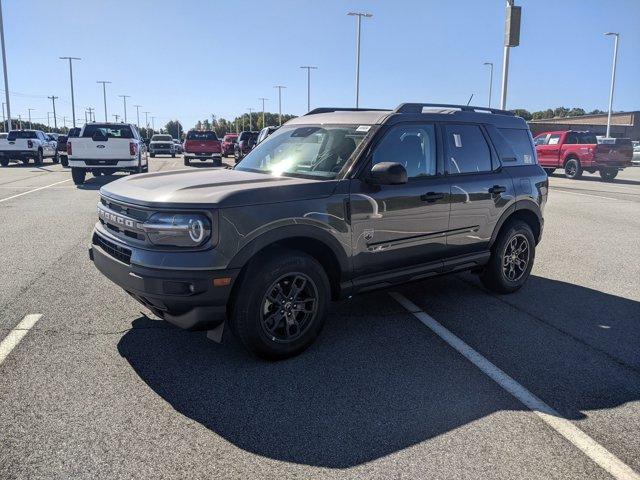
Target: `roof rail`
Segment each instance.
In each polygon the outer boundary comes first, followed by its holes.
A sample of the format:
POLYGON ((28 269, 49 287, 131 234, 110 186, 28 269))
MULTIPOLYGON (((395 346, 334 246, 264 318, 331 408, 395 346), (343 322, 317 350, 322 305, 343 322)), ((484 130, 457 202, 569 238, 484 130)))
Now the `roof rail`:
POLYGON ((308 115, 324 113, 330 113, 340 111, 354 112, 359 111, 389 111, 385 109, 363 108, 352 108, 344 107, 346 108, 323 107, 319 107, 307 112, 304 116, 308 115))
POLYGON ((495 109, 487 107, 447 104, 425 103, 402 103, 394 111, 394 113, 410 113, 417 114, 422 113, 423 108, 428 107, 433 107, 457 109, 467 112, 486 112, 503 115, 516 116, 513 112, 505 110, 495 109))

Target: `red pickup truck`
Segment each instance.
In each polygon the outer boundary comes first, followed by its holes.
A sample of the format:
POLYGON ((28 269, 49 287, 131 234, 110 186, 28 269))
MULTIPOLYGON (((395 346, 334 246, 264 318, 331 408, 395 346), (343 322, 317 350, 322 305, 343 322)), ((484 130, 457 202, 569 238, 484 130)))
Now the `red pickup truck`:
POLYGON ((184 162, 186 166, 190 165, 190 159, 197 159, 203 161, 208 158, 212 158, 215 165, 221 166, 222 162, 222 150, 221 143, 214 131, 204 131, 192 130, 187 133, 183 148, 184 162))
POLYGON ((559 168, 564 168, 566 178, 578 179, 584 171, 591 173, 599 172, 602 181, 612 181, 617 175, 619 171, 632 165, 633 150, 632 143, 629 139, 610 139, 610 143, 599 143, 595 135, 589 132, 568 130, 570 131, 555 131, 542 133, 536 136, 534 140, 539 163, 549 175, 559 168))

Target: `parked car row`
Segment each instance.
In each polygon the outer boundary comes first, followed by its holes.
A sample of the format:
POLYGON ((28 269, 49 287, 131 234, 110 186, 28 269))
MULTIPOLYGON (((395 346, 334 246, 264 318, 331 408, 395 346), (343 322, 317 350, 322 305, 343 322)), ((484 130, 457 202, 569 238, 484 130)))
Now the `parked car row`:
POLYGON ((8 166, 10 162, 22 162, 27 165, 31 159, 37 165, 42 165, 45 159, 50 158, 53 163, 59 163, 59 158, 56 137, 39 130, 24 129, 22 130, 12 130, 7 134, 5 139, 0 139, 0 165, 4 167, 8 166))

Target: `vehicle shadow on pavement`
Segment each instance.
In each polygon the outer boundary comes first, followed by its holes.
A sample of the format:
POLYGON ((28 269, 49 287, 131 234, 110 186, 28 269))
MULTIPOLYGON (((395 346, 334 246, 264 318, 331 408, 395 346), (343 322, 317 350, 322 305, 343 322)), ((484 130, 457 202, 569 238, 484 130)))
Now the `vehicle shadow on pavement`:
MULTIPOLYGON (((301 464, 334 468, 347 468, 382 457, 458 428, 500 411, 526 410, 523 406, 492 382, 384 293, 377 292, 334 304, 323 333, 311 348, 298 357, 280 362, 265 362, 248 355, 228 331, 221 345, 206 340, 205 333, 153 328, 159 321, 143 316, 134 320, 131 329, 119 340, 118 350, 144 382, 178 412, 196 421, 238 447, 269 458, 301 464)), ((640 398, 638 389, 619 388, 612 379, 590 377, 577 365, 583 359, 568 357, 554 367, 571 374, 568 387, 577 403, 558 410, 571 419, 583 418, 582 409, 611 408, 640 398)), ((602 308, 611 311, 637 312, 638 303, 573 285, 537 278, 532 281, 544 290, 555 289, 589 305, 602 302, 602 308)), ((411 285, 411 290, 430 296, 448 284, 447 280, 437 279, 411 285)), ((555 348, 553 342, 543 340, 528 345, 535 357, 554 357, 544 349, 555 348)), ((467 284, 471 296, 488 296, 485 292, 467 284)), ((620 322, 617 327, 638 330, 638 326, 620 322)), ((508 310, 513 308, 495 301, 497 308, 508 310)), ((525 383, 534 393, 540 394, 536 386, 525 383)), ((545 364, 545 377, 554 373, 545 364)), ((510 365, 497 364, 511 374, 510 365)), ((529 364, 526 371, 535 370, 536 366, 529 364)), ((454 311, 459 307, 454 303, 448 306, 454 311)))
POLYGON ((81 190, 99 190, 103 186, 114 181, 127 176, 128 175, 102 175, 97 177, 92 176, 88 176, 84 183, 80 185, 77 185, 77 188, 81 190))

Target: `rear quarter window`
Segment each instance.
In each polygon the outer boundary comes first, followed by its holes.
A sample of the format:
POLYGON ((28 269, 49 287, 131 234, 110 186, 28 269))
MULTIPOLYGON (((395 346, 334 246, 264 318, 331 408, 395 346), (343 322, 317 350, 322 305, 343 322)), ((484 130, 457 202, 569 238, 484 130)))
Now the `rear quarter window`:
POLYGON ((531 135, 529 130, 522 129, 498 128, 497 130, 513 152, 513 155, 505 154, 500 155, 504 166, 512 166, 531 165, 537 163, 537 158, 534 149, 531 135))

